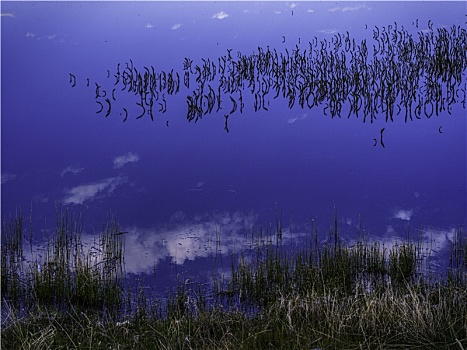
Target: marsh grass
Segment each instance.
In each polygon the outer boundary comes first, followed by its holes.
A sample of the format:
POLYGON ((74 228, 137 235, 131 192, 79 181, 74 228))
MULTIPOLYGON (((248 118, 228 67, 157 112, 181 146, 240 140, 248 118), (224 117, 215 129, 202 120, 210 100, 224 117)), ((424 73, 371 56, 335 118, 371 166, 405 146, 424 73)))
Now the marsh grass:
POLYGON ((23 220, 20 212, 10 224, 4 221, 2 225, 2 255, 1 259, 2 301, 8 302, 12 308, 21 309, 32 309, 37 305, 46 306, 53 309, 64 310, 71 306, 91 312, 98 312, 106 309, 118 313, 122 302, 122 282, 124 278, 123 261, 123 242, 121 236, 115 234, 119 232, 118 224, 112 217, 102 231, 100 237, 86 248, 81 240, 82 226, 82 216, 75 217, 67 210, 63 211, 58 207, 55 233, 48 242, 41 255, 31 251, 30 260, 25 259, 22 248, 23 220))
POLYGON ((252 228, 251 241, 257 237, 266 244, 252 246, 251 252, 240 252, 237 260, 233 258, 230 278, 213 277, 210 288, 197 283, 180 283, 164 302, 147 296, 141 284, 125 289, 123 252, 124 248, 117 221, 111 217, 96 241, 86 247, 82 239, 82 218, 60 209, 57 213, 56 229, 41 259, 36 256, 27 262, 23 253, 24 233, 32 240, 31 225, 26 229, 19 211, 13 220, 4 220, 2 227, 1 285, 2 289, 2 349, 57 349, 62 348, 91 349, 125 348, 156 349, 360 349, 467 349, 467 241, 462 227, 456 230, 446 274, 435 279, 423 273, 423 257, 421 245, 408 239, 391 247, 361 239, 351 246, 342 243, 336 219, 325 245, 318 244, 316 231, 312 228, 309 245, 301 250, 287 251, 281 247, 283 233, 281 219, 276 222, 274 245, 270 233, 252 228))

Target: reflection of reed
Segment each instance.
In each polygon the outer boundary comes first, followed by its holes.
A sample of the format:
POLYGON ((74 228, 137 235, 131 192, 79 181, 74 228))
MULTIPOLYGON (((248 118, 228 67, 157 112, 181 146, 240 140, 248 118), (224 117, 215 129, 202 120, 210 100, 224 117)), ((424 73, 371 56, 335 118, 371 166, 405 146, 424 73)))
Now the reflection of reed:
MULTIPOLYGON (((357 43, 349 32, 334 34, 331 40, 314 38, 304 47, 297 45, 290 51, 280 52, 268 46, 248 55, 240 53, 232 54, 232 48, 216 60, 202 59, 202 65, 193 65, 193 60, 186 57, 183 64, 183 83, 186 88, 190 88, 190 76, 194 76, 195 86, 187 97, 187 120, 197 122, 205 115, 212 113, 217 102, 217 112, 224 107, 230 111, 225 117, 224 129, 229 132, 228 117, 238 111, 242 114, 244 105, 242 92, 249 91, 254 98, 254 111, 268 110, 269 102, 268 96, 271 91, 275 93, 274 99, 280 96, 288 101, 288 107, 292 109, 297 102, 302 109, 323 106, 323 114, 341 118, 345 104, 349 107, 348 118, 353 115, 359 118, 359 112, 363 111, 363 122, 375 123, 377 115, 383 114, 386 122, 392 122, 402 111, 406 122, 446 112, 451 113, 454 105, 460 103, 465 109, 467 84, 462 76, 467 67, 467 30, 459 26, 433 29, 433 21, 428 21, 429 30, 417 32, 417 40, 403 27, 395 22, 381 28, 375 26, 373 30, 373 45, 365 39, 357 43), (221 101, 230 101, 230 108, 221 101), (230 97, 223 99, 224 94, 230 97)), ((138 70, 130 59, 122 73, 118 64, 115 85, 122 85, 121 91, 127 91, 139 96, 140 118, 148 114, 152 121, 154 101, 159 105, 158 113, 164 114, 167 109, 166 95, 176 95, 179 91, 181 75, 173 70, 156 72, 153 66, 138 70)), ((111 104, 104 91, 96 82, 96 101, 101 107, 97 114, 104 110, 104 100, 107 104, 106 116, 111 114, 111 104)), ((70 82, 74 87, 77 79, 70 72, 70 82)), ((113 88, 112 99, 116 100, 113 88)), ((380 143, 384 147, 381 134, 380 143)), ((418 28, 418 20, 414 25, 418 28)))

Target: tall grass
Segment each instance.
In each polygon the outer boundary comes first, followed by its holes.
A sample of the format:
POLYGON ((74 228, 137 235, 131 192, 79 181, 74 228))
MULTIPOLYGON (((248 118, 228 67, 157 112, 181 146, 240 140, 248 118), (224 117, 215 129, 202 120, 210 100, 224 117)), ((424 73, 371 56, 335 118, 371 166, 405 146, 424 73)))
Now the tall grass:
POLYGON ((2 255, 1 259, 2 301, 7 301, 13 308, 32 308, 37 305, 47 306, 56 309, 66 309, 70 307, 96 312, 106 309, 117 314, 122 304, 122 289, 124 277, 123 260, 123 242, 121 236, 117 234, 119 230, 118 224, 114 218, 110 218, 108 223, 104 226, 99 238, 88 247, 84 246, 81 240, 82 228, 82 219, 81 214, 74 218, 68 209, 57 208, 57 216, 55 232, 48 242, 42 255, 31 251, 30 259, 27 263, 23 253, 23 219, 20 211, 12 222, 2 222, 2 255))
POLYGON ((352 247, 343 246, 340 240, 335 244, 327 245, 320 247, 310 247, 306 249, 287 253, 274 246, 268 246, 262 255, 258 253, 255 257, 264 256, 260 259, 246 259, 244 255, 240 256, 239 264, 233 268, 232 279, 226 284, 223 289, 216 285, 217 293, 231 297, 238 296, 242 303, 253 303, 259 306, 265 306, 282 296, 292 294, 302 296, 312 294, 321 296, 331 293, 337 297, 344 297, 355 294, 356 291, 376 292, 385 290, 390 287, 395 287, 398 291, 405 290, 407 286, 420 282, 420 272, 417 266, 421 254, 414 244, 402 242, 390 249, 382 248, 378 242, 371 243, 359 241, 352 247))
POLYGON ((141 285, 124 290, 123 236, 119 234, 118 222, 112 217, 104 227, 98 239, 87 248, 82 240, 82 218, 59 208, 57 212, 56 228, 42 258, 36 257, 27 263, 23 249, 25 232, 32 238, 31 229, 24 227, 22 215, 19 211, 13 220, 4 220, 2 224, 2 305, 9 307, 8 322, 2 322, 2 347, 9 349, 107 348, 206 349, 303 349, 323 348, 362 349, 467 349, 467 242, 464 229, 458 227, 451 249, 450 263, 445 277, 428 280, 423 273, 421 244, 407 240, 390 247, 363 239, 350 246, 343 244, 336 219, 330 229, 327 245, 319 245, 316 230, 312 227, 309 246, 300 250, 288 251, 282 248, 283 231, 281 219, 276 221, 274 245, 270 233, 253 227, 250 241, 266 242, 254 246, 232 259, 231 276, 227 278, 213 277, 210 288, 197 283, 187 284, 181 281, 165 301, 148 297, 141 285))

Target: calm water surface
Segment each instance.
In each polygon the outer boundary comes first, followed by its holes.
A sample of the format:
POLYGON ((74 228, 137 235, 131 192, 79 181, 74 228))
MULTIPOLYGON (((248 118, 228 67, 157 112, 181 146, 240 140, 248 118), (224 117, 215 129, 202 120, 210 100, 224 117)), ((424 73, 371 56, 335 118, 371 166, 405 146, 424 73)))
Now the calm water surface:
POLYGON ((396 24, 417 39, 419 33, 454 26, 465 27, 465 4, 461 2, 179 2, 3 2, 2 7, 2 146, 1 163, 2 217, 13 215, 18 207, 27 213, 32 205, 35 244, 39 245, 54 228, 57 203, 84 214, 83 239, 91 242, 112 213, 125 233, 126 271, 134 276, 155 273, 158 291, 171 287, 175 281, 208 281, 213 272, 227 274, 241 250, 247 250, 261 238, 251 236, 252 226, 264 228, 264 241, 275 239, 276 218, 282 217, 285 246, 300 247, 310 238, 311 225, 319 230, 323 241, 333 223, 335 206, 342 235, 350 244, 362 230, 371 238, 390 245, 410 233, 423 238, 435 258, 446 256, 455 228, 466 223, 466 117, 460 102, 452 106, 452 113, 404 122, 403 113, 387 123, 383 113, 372 123, 363 123, 363 115, 347 117, 349 106, 344 104, 342 118, 324 115, 324 105, 302 109, 297 102, 289 109, 288 99, 269 94, 268 110, 255 111, 255 96, 244 89, 244 110, 234 112, 228 119, 229 132, 225 132, 225 116, 233 106, 229 96, 238 101, 238 93, 223 95, 224 109, 203 116, 197 123, 187 121, 188 98, 196 87, 196 74, 191 74, 191 89, 182 84, 185 58, 193 60, 193 68, 209 58, 216 65, 221 56, 258 53, 258 47, 284 54, 298 48, 305 51, 314 40, 331 42, 336 34, 349 35, 359 43, 366 38, 371 60, 374 29, 396 24), (117 72, 131 62, 144 75, 144 65, 159 72, 178 72, 182 83, 178 94, 164 94, 166 113, 159 112, 161 100, 155 102, 153 122, 147 114, 136 120, 141 111, 136 93, 121 91, 122 85, 111 95, 117 72), (107 96, 96 99, 96 83, 106 92, 107 96), (107 118, 106 97, 113 107, 107 118), (384 148, 379 142, 384 127, 384 148))

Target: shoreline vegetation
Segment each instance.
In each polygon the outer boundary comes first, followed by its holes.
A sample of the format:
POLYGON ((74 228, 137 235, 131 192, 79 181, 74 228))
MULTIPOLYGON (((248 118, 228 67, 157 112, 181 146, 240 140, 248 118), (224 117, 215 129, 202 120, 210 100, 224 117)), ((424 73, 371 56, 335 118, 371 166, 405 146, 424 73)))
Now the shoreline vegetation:
POLYGON ((21 212, 17 212, 15 219, 2 219, 1 264, 2 326, 1 331, 1 347, 7 349, 314 349, 467 349, 467 238, 462 227, 457 228, 451 247, 449 263, 444 274, 435 276, 426 273, 421 245, 408 239, 390 248, 361 238, 352 246, 345 245, 340 236, 336 213, 326 244, 319 244, 316 229, 311 229, 311 239, 301 250, 289 252, 281 249, 282 223, 278 220, 275 230, 276 242, 257 248, 252 256, 241 253, 238 263, 232 262, 231 277, 223 279, 213 276, 210 285, 179 283, 175 291, 162 300, 147 297, 141 286, 131 287, 126 286, 124 263, 124 237, 115 218, 110 218, 92 245, 86 247, 81 240, 83 221, 81 215, 73 216, 68 209, 58 208, 56 220, 56 228, 44 251, 34 253, 32 241, 32 219, 25 223, 21 212), (24 258, 29 241, 31 259, 24 258))

